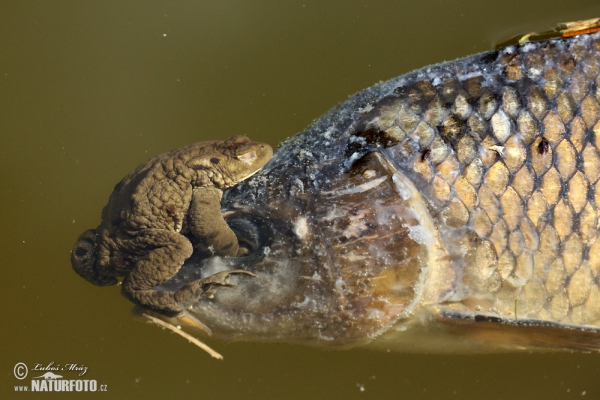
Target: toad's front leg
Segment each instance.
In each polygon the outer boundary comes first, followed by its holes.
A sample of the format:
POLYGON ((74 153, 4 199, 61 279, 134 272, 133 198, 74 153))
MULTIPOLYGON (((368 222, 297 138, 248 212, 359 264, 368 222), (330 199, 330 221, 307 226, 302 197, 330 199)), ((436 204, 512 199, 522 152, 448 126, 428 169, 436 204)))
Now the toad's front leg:
POLYGON ((221 210, 221 205, 222 191, 213 187, 201 187, 195 189, 192 198, 189 211, 189 225, 191 233, 199 240, 202 245, 212 249, 214 254, 224 256, 238 256, 244 254, 246 250, 239 247, 238 240, 235 234, 227 224, 222 215, 221 210))

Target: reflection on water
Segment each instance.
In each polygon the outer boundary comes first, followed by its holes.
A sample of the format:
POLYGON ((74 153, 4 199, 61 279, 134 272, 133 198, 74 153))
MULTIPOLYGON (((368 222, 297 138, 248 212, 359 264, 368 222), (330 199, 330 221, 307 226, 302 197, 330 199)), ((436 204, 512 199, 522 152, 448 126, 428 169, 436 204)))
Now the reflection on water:
MULTIPOLYGON (((571 396, 600 397, 598 354, 461 356, 411 355, 359 350, 340 352, 319 350, 297 346, 208 342, 226 357, 219 363, 174 335, 131 319, 131 305, 119 295, 118 287, 94 288, 70 270, 69 251, 79 232, 98 224, 100 212, 115 184, 125 173, 150 156, 198 140, 242 134, 276 145, 351 93, 414 68, 492 48, 498 42, 524 31, 544 31, 557 22, 600 16, 597 0, 570 2, 515 1, 489 3, 466 1, 372 2, 222 2, 209 5, 196 2, 125 4, 118 2, 9 4, 0 6, 0 43, 4 53, 0 60, 0 163, 1 245, 5 273, 2 314, 6 326, 0 362, 2 398, 12 397, 18 382, 12 372, 16 362, 87 366, 86 376, 106 384, 113 397, 172 397, 198 394, 213 398, 305 398, 314 394, 324 398, 372 397, 445 398, 455 394, 463 398, 561 398, 571 396)), ((75 379, 72 371, 65 371, 65 378, 75 379)))

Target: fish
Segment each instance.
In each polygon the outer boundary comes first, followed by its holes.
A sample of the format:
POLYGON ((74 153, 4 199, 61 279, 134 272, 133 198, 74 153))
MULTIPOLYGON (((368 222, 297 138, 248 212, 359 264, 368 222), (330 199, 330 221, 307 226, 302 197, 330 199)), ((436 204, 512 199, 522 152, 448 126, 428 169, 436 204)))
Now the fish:
POLYGON ((536 42, 526 42, 423 68, 373 86, 355 94, 319 118, 304 131, 283 142, 268 163, 258 174, 223 193, 222 210, 225 218, 249 253, 241 257, 191 256, 177 276, 162 286, 172 291, 187 283, 223 270, 247 270, 256 278, 231 277, 231 287, 218 290, 212 298, 202 298, 172 322, 194 329, 196 325, 224 340, 296 343, 329 348, 365 347, 417 353, 486 353, 513 351, 600 351, 600 63, 600 32, 588 32, 536 42))

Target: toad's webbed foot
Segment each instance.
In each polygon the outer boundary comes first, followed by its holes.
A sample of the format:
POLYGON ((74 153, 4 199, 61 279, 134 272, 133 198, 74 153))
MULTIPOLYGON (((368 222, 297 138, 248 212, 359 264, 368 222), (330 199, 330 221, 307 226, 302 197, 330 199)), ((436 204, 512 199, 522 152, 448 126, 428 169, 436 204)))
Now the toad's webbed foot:
POLYGON ((202 279, 197 280, 187 284, 175 292, 174 297, 175 301, 180 304, 183 308, 187 308, 201 298, 213 298, 218 288, 226 286, 232 286, 229 282, 230 276, 234 274, 243 274, 255 277, 259 276, 246 270, 226 270, 214 274, 202 279))

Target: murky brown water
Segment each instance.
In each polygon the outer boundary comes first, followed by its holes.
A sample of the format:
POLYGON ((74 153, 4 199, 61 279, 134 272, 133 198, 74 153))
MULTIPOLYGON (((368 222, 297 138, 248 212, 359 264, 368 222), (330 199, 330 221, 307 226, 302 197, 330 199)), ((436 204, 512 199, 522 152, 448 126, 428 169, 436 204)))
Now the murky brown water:
MULTIPOLYGON (((79 232, 98 224, 100 212, 116 182, 128 171, 152 155, 199 140, 241 134, 276 145, 353 92, 419 67, 485 50, 518 33, 548 29, 557 22, 600 16, 598 1, 397 1, 348 2, 290 1, 223 1, 209 5, 197 1, 161 2, 4 2, 0 7, 0 235, 0 251, 4 273, 1 314, 3 323, 0 359, 0 398, 29 398, 25 393, 15 394, 14 387, 45 371, 30 371, 27 379, 20 381, 13 376, 14 364, 77 364, 89 367, 85 377, 107 385, 110 397, 119 398, 304 398, 517 399, 600 398, 600 354, 448 356, 414 355, 366 351, 325 351, 299 346, 208 342, 225 356, 225 361, 215 361, 177 336, 131 319, 129 302, 120 296, 117 287, 99 288, 86 283, 71 270, 68 253, 79 232)), ((76 372, 64 371, 63 377, 76 380, 76 372)), ((47 393, 36 398, 57 397, 47 393)))

